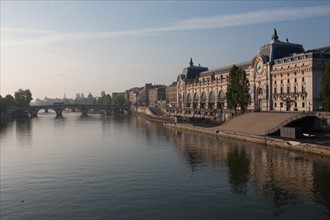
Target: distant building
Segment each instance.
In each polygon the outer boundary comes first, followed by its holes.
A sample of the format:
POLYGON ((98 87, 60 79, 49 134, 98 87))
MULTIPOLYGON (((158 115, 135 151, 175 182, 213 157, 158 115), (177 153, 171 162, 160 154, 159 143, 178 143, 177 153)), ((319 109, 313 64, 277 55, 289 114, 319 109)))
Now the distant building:
POLYGON ((158 106, 158 103, 165 100, 165 90, 166 86, 164 85, 156 85, 149 89, 149 95, 148 93, 149 99, 149 105, 154 106, 158 106))
MULTIPOLYGON (((321 103, 320 92, 322 80, 322 75, 325 69, 326 63, 330 61, 330 46, 305 51, 302 45, 291 43, 287 40, 283 42, 279 40, 276 29, 275 28, 270 42, 260 47, 259 53, 250 61, 240 63, 235 65, 245 70, 250 83, 250 93, 252 102, 247 109, 257 111, 317 111, 322 109, 321 103)), ((229 72, 232 66, 227 66, 209 70, 205 67, 198 66, 194 66, 191 58, 189 67, 184 68, 181 74, 178 75, 177 80, 176 105, 179 109, 179 113, 195 116, 202 114, 206 116, 217 116, 222 117, 229 112, 226 101, 225 96, 227 88, 229 72)), ((166 91, 167 97, 171 106, 173 105, 169 99, 169 86, 166 91)))
POLYGON ((143 88, 133 87, 135 88, 130 88, 132 89, 128 90, 128 102, 132 105, 137 105, 139 100, 139 98, 138 100, 140 92, 144 89, 143 88))
POLYGON ((172 108, 173 107, 177 107, 177 82, 173 82, 172 84, 166 87, 165 92, 165 99, 168 106, 168 107, 172 108))

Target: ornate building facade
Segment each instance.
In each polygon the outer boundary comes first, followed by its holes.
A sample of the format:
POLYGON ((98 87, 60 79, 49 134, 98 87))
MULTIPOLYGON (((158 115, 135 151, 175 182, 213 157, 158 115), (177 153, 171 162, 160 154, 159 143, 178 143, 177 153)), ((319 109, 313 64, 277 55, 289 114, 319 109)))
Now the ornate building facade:
MULTIPOLYGON (((284 43, 279 38, 275 28, 270 42, 260 47, 259 53, 250 61, 234 65, 241 68, 246 72, 250 85, 250 93, 252 102, 248 107, 249 110, 258 111, 317 111, 322 110, 320 93, 321 94, 322 75, 325 69, 326 63, 330 61, 330 46, 306 51, 301 44, 290 43, 287 39, 284 43)), ((218 117, 225 118, 226 114, 230 112, 227 106, 225 96, 227 88, 229 72, 232 66, 222 67, 210 70, 206 67, 194 66, 191 58, 189 67, 183 69, 182 73, 177 78, 177 101, 178 113, 189 116, 199 116, 218 117)))

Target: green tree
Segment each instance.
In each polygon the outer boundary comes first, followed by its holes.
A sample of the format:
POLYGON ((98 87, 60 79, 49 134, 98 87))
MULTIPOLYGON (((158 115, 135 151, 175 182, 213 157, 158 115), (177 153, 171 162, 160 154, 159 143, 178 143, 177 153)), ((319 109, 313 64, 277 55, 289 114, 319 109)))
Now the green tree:
POLYGON ((124 94, 122 93, 112 93, 112 103, 115 104, 125 104, 126 99, 125 98, 124 94))
POLYGON ((11 95, 8 94, 4 99, 4 103, 6 108, 13 105, 17 105, 16 104, 15 98, 11 95))
POLYGON ((0 97, 0 113, 5 111, 5 105, 4 98, 2 98, 1 94, 0 97))
POLYGON ((322 83, 321 95, 322 101, 322 105, 325 110, 326 111, 330 112, 330 62, 328 62, 327 66, 323 74, 322 83))
POLYGON ((100 105, 111 105, 112 100, 110 94, 106 94, 103 90, 101 93, 101 97, 99 98, 97 103, 100 105))
POLYGON ((29 106, 31 101, 33 98, 32 99, 32 94, 29 89, 23 90, 24 89, 20 89, 16 92, 15 93, 15 100, 17 105, 25 106, 29 106))
POLYGON ((229 76, 228 85, 226 95, 227 104, 230 109, 234 109, 235 113, 236 116, 237 112, 237 108, 240 107, 240 111, 243 113, 245 112, 248 106, 251 102, 251 97, 249 91, 249 81, 246 76, 246 74, 244 70, 234 65, 233 66, 230 71, 229 76))
POLYGON ((10 95, 5 95, 7 96, 3 98, 0 94, 0 112, 5 112, 7 108, 11 106, 16 104, 14 97, 10 95))

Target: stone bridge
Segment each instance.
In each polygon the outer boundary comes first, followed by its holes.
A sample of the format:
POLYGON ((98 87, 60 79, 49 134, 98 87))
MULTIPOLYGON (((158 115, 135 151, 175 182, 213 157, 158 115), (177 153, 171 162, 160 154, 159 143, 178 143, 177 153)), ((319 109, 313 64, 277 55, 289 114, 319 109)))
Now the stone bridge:
POLYGON ((62 116, 64 110, 67 109, 79 109, 82 114, 83 115, 87 115, 90 110, 98 111, 102 110, 106 112, 106 114, 110 115, 114 111, 118 110, 119 111, 125 111, 129 113, 131 113, 131 107, 129 104, 121 105, 107 105, 79 104, 55 104, 53 105, 47 105, 25 106, 11 106, 7 111, 7 115, 11 115, 15 112, 27 112, 30 116, 31 117, 37 117, 38 112, 43 109, 47 110, 50 109, 54 110, 56 112, 56 116, 62 116))

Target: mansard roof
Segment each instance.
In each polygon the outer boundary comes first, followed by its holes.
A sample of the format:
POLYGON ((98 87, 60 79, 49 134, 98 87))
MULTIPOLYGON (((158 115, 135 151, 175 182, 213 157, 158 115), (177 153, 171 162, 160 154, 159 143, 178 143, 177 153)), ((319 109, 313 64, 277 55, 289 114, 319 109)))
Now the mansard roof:
POLYGON ((308 50, 302 53, 295 53, 285 57, 275 60, 274 61, 275 64, 279 64, 284 63, 289 61, 293 61, 301 59, 311 59, 309 58, 318 59, 330 59, 330 46, 326 46, 324 47, 313 49, 308 50))
POLYGON ((307 49, 306 53, 312 52, 323 53, 330 53, 330 46, 326 46, 324 47, 319 48, 308 50, 307 49))
MULTIPOLYGON (((211 74, 217 75, 222 74, 229 73, 231 68, 234 66, 232 65, 227 65, 229 66, 225 66, 217 68, 202 72, 200 75, 200 77, 207 77, 213 75, 211 74)), ((233 64, 236 66, 243 69, 244 70, 248 68, 251 64, 251 61, 248 61, 240 63, 236 64, 233 64)))
POLYGON ((275 61, 274 60, 289 56, 295 53, 297 53, 295 54, 306 52, 301 44, 290 43, 287 38, 285 42, 283 42, 277 39, 280 37, 278 37, 276 29, 275 28, 272 36, 271 41, 271 42, 267 44, 262 46, 259 51, 259 55, 263 55, 265 57, 271 62, 275 61))
POLYGON ((199 77, 200 73, 208 70, 208 68, 207 67, 203 67, 199 65, 200 66, 194 66, 191 58, 190 61, 190 66, 183 69, 181 76, 181 78, 186 80, 197 79, 195 78, 199 77))

